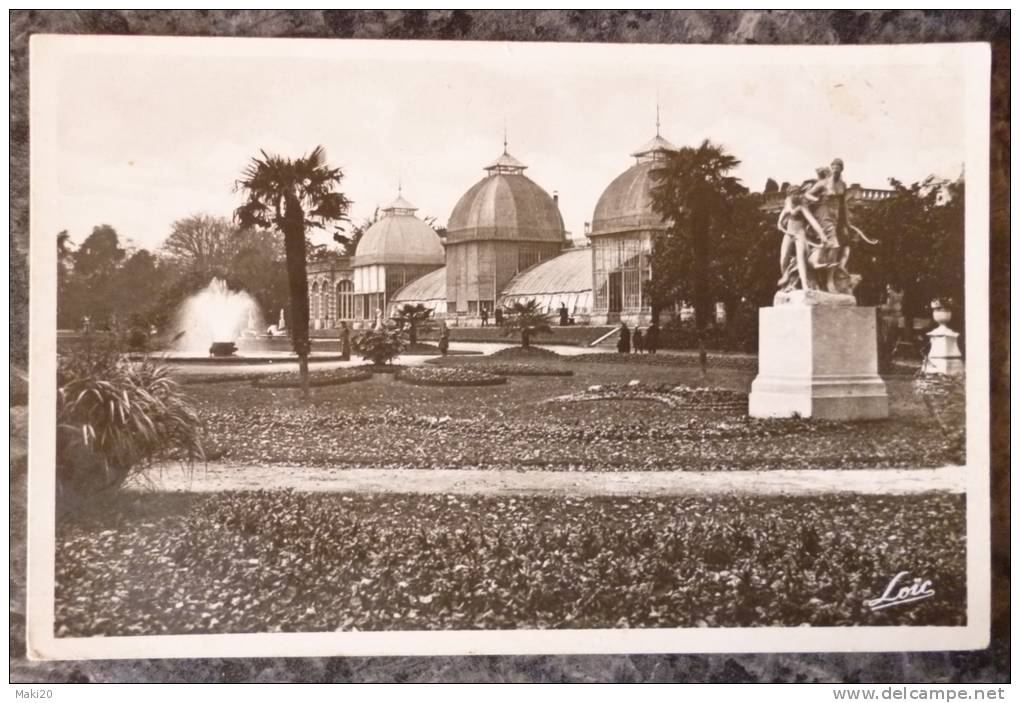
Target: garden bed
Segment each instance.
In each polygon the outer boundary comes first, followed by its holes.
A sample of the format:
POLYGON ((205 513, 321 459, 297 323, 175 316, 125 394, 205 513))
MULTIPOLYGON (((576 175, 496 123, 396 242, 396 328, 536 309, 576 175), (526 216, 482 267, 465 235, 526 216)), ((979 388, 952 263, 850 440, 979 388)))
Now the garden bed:
MULTIPOLYGON (((371 379, 371 370, 364 367, 356 367, 354 368, 342 368, 325 371, 314 371, 309 373, 309 387, 320 387, 338 385, 371 379)), ((263 374, 253 379, 252 385, 258 388, 274 389, 289 388, 301 388, 300 375, 295 371, 272 374, 263 374)))
POLYGON ((726 389, 666 385, 650 386, 635 381, 625 385, 594 385, 580 392, 551 398, 545 403, 572 402, 585 402, 611 400, 646 400, 661 403, 669 407, 702 410, 721 410, 747 412, 747 395, 726 389))
POLYGON ((174 507, 161 494, 136 497, 132 510, 107 510, 88 521, 60 524, 56 541, 56 633, 58 637, 257 632, 552 628, 964 625, 966 616, 964 495, 695 498, 578 498, 387 495, 320 495, 261 492, 224 494, 174 507), (869 611, 864 601, 881 595, 892 576, 901 571, 935 581, 935 596, 907 607, 869 611))
POLYGON ((554 351, 540 347, 532 346, 527 348, 515 346, 505 348, 488 355, 488 359, 503 361, 523 361, 547 359, 560 359, 564 357, 554 351))
MULTIPOLYGON (((581 354, 567 357, 568 361, 574 363, 635 364, 658 366, 683 366, 687 367, 700 365, 698 352, 661 352, 656 354, 645 354, 595 353, 581 354)), ((707 366, 715 368, 726 368, 743 369, 757 371, 757 356, 746 354, 730 354, 708 353, 707 358, 707 366)))
POLYGON ((442 358, 426 360, 426 364, 447 368, 459 368, 480 369, 486 372, 502 376, 541 376, 564 377, 573 376, 573 371, 569 369, 558 368, 550 366, 544 366, 526 362, 493 363, 486 360, 471 361, 466 364, 442 358))
POLYGON ((401 369, 394 378, 403 382, 423 386, 444 386, 457 387, 480 386, 492 386, 506 383, 506 376, 466 368, 462 366, 450 367, 408 367, 401 369))

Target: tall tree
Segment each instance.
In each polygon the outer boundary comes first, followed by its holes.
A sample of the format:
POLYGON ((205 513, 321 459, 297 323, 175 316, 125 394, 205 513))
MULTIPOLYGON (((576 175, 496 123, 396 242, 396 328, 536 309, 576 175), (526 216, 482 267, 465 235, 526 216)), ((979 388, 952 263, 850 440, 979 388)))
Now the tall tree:
POLYGON ((235 185, 235 190, 244 194, 246 202, 235 210, 235 219, 242 228, 275 228, 283 233, 291 303, 291 340, 298 357, 303 397, 309 395, 308 356, 310 351, 308 287, 306 273, 306 230, 318 228, 324 229, 333 224, 347 219, 350 202, 343 193, 336 190, 343 178, 342 170, 326 165, 324 148, 318 145, 308 155, 292 160, 261 151, 261 158, 254 156, 235 185))
POLYGON ((656 184, 652 190, 653 207, 668 223, 668 228, 657 236, 653 247, 651 291, 655 309, 679 298, 693 302, 702 370, 706 370, 705 329, 713 313, 714 289, 712 276, 714 243, 732 223, 731 202, 748 191, 737 178, 729 175, 741 162, 721 147, 706 140, 697 147, 685 147, 667 154, 662 166, 652 171, 656 184))
POLYGON ((194 214, 174 222, 170 234, 162 246, 162 253, 185 270, 195 270, 207 273, 214 270, 226 267, 237 252, 241 243, 237 228, 226 218, 202 214, 194 214))

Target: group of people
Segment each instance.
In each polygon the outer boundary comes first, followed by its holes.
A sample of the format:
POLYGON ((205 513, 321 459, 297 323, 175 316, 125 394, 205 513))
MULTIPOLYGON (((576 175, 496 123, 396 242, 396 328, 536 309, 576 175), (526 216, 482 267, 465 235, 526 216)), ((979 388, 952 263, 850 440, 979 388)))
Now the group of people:
POLYGON ((635 328, 632 334, 626 323, 621 323, 617 347, 619 353, 630 354, 633 346, 634 353, 644 353, 655 354, 659 346, 659 329, 657 323, 653 322, 643 333, 640 327, 635 328))

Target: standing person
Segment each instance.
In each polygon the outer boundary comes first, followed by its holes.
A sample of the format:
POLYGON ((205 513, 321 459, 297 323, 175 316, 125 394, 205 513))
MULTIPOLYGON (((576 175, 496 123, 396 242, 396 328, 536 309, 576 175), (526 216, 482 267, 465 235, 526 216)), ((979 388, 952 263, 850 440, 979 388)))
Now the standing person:
POLYGON ((569 312, 564 301, 561 305, 559 309, 559 326, 567 326, 569 322, 569 312))
POLYGON ((342 321, 340 323, 340 335, 341 357, 341 361, 349 361, 351 357, 351 344, 350 331, 346 323, 342 321))
POLYGON ((620 329, 619 338, 617 346, 618 352, 622 354, 629 354, 631 349, 631 335, 628 326, 624 323, 620 323, 620 329))
POLYGON ((438 345, 441 353, 444 357, 446 355, 449 347, 449 330, 444 319, 440 322, 439 339, 438 345))
POLYGON ((488 309, 483 305, 480 312, 481 318, 481 326, 486 327, 488 323, 488 309))
POLYGON ((503 318, 502 307, 495 307, 494 317, 495 325, 498 326, 502 326, 503 318))
POLYGON ((634 352, 637 354, 642 354, 645 350, 645 339, 639 326, 634 331, 632 337, 632 341, 634 352))
POLYGON ((659 330, 657 322, 653 321, 647 330, 645 336, 645 348, 649 354, 655 354, 659 345, 659 330))

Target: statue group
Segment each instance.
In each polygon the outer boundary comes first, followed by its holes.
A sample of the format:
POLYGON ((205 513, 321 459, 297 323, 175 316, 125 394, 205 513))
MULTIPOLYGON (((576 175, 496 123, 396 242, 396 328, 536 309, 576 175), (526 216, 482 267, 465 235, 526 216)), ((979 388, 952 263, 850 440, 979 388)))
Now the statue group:
POLYGON ((851 296, 857 280, 847 270, 851 244, 857 240, 876 244, 851 222, 847 206, 847 188, 842 176, 844 168, 843 160, 836 158, 830 166, 817 169, 816 178, 799 185, 789 185, 777 225, 784 235, 780 255, 781 278, 778 283, 780 294, 796 290, 815 291, 851 296))

